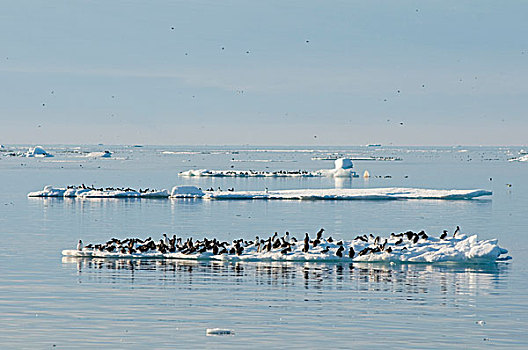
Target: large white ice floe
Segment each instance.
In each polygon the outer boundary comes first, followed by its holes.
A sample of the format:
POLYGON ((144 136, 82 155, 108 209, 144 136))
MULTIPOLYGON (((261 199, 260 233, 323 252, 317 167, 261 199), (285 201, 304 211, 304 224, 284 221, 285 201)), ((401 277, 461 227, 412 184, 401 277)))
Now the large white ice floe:
POLYGON ((209 260, 283 261, 322 261, 426 263, 488 263, 512 258, 504 255, 509 251, 500 247, 496 239, 486 240, 478 240, 476 235, 467 236, 461 233, 454 237, 437 238, 415 233, 409 236, 405 233, 398 235, 392 235, 386 239, 372 236, 359 236, 352 240, 337 240, 329 238, 312 238, 308 240, 290 238, 289 235, 281 237, 274 236, 267 239, 256 238, 251 241, 241 239, 230 242, 221 242, 216 240, 191 241, 183 241, 175 236, 157 241, 147 239, 138 241, 129 239, 121 241, 114 239, 102 244, 91 244, 85 247, 80 243, 77 249, 62 250, 62 256, 93 258, 151 258, 209 260))
POLYGON ((300 170, 286 170, 268 171, 246 170, 219 170, 199 169, 180 172, 178 175, 188 177, 270 177, 348 177, 358 177, 357 173, 352 170, 353 166, 352 161, 347 158, 340 158, 335 161, 335 169, 323 169, 314 171, 300 170))
POLYGON ((53 155, 44 150, 41 146, 37 146, 29 148, 25 155, 27 157, 53 157, 53 155))
POLYGON ((258 199, 281 200, 383 200, 410 199, 435 199, 458 200, 470 199, 478 197, 492 195, 491 191, 479 189, 471 190, 442 190, 430 189, 408 188, 375 188, 349 189, 342 188, 338 189, 307 189, 264 191, 218 191, 206 192, 203 198, 210 199, 258 199))
POLYGON ((66 188, 57 188, 47 185, 43 190, 28 193, 28 197, 109 198, 129 198, 133 197, 150 198, 194 198, 224 200, 244 199, 285 200, 383 200, 418 199, 467 200, 483 196, 490 196, 493 192, 481 189, 461 190, 445 190, 410 188, 394 188, 332 189, 304 189, 265 191, 205 191, 195 186, 174 186, 170 193, 166 190, 136 190, 128 188, 100 188, 71 186, 66 188))

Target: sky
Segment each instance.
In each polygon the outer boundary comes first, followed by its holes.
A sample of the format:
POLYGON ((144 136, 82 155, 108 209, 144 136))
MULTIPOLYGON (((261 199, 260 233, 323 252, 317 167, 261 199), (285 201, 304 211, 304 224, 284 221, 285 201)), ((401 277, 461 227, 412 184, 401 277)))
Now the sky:
POLYGON ((369 143, 391 145, 528 145, 528 115, 528 1, 330 1, 217 1, 2 0, 0 9, 0 144, 98 144, 245 145, 363 145, 369 143))

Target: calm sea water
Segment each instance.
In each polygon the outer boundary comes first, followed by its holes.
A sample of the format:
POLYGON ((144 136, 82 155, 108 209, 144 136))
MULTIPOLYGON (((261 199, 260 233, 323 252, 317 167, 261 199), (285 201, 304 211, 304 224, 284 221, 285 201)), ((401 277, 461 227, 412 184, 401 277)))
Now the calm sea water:
MULTIPOLYGON (((528 216, 528 164, 506 161, 520 150, 514 147, 492 148, 394 148, 338 147, 299 148, 126 146, 48 146, 55 158, 41 159, 0 156, 0 348, 237 348, 376 348, 383 345, 389 348, 528 348, 528 216), (395 231, 424 229, 429 235, 437 235, 444 229, 452 230, 459 224, 465 233, 477 233, 481 239, 498 238, 501 245, 509 250, 513 260, 489 265, 418 265, 279 263, 228 263, 148 260, 143 261, 71 259, 61 258, 60 250, 74 247, 78 238, 86 242, 102 242, 113 236, 161 236, 162 232, 223 239, 246 238, 288 230, 298 237, 323 227, 331 236, 348 239, 363 233, 386 235, 395 231), (492 198, 468 201, 263 201, 145 200, 89 200, 29 199, 25 195, 48 184, 59 186, 81 183, 108 186, 171 188, 178 184, 240 189, 265 189, 401 186, 431 188, 482 188, 494 191, 492 198), (383 178, 337 180, 325 178, 303 179, 216 179, 178 178, 177 172, 194 168, 227 169, 318 169, 332 167, 332 162, 310 159, 331 152, 351 154, 402 157, 398 162, 356 161, 355 168, 361 173, 366 170, 383 178), (76 152, 106 150, 114 152, 112 159, 89 159, 76 152), (233 328, 235 336, 206 337, 206 328, 233 328)), ((6 147, 17 152, 25 147, 6 147)))

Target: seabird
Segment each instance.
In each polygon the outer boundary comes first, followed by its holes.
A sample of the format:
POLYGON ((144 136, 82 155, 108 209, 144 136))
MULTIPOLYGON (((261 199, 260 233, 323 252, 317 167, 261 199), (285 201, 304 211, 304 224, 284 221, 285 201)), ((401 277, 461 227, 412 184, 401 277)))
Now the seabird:
POLYGON ((340 246, 336 252, 336 256, 341 257, 343 256, 344 247, 342 246, 340 246))
POLYGON ((443 240, 447 237, 448 233, 448 232, 447 230, 443 230, 443 232, 440 236, 440 239, 443 240))
POLYGON ((304 246, 302 251, 305 253, 308 252, 309 248, 309 236, 307 232, 305 235, 304 242, 304 246))
POLYGON ((455 237, 459 232, 460 234, 460 228, 461 227, 457 226, 455 232, 454 231, 453 237, 455 237))
POLYGON ((83 247, 82 239, 81 241, 80 239, 77 245, 77 249, 78 251, 82 251, 83 247))
POLYGON ((324 228, 322 228, 317 232, 316 237, 319 241, 322 237, 323 231, 324 233, 324 228))

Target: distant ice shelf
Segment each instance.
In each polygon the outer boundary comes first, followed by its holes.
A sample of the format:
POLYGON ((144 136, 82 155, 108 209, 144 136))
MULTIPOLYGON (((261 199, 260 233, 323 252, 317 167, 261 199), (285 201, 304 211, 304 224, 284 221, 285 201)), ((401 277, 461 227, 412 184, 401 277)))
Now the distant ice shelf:
POLYGON ((432 199, 447 200, 468 200, 479 197, 492 195, 491 191, 481 189, 455 190, 423 189, 417 188, 376 188, 354 189, 307 189, 248 191, 205 191, 195 186, 174 186, 170 192, 165 189, 160 190, 108 189, 87 188, 72 186, 65 188, 58 188, 48 185, 43 190, 28 193, 28 197, 50 197, 73 198, 190 198, 225 200, 245 199, 250 200, 372 200, 432 199))

